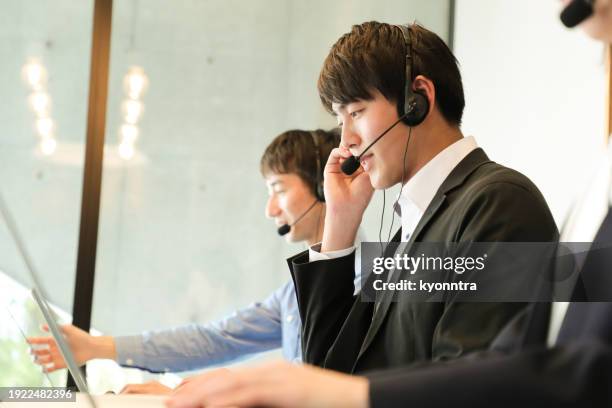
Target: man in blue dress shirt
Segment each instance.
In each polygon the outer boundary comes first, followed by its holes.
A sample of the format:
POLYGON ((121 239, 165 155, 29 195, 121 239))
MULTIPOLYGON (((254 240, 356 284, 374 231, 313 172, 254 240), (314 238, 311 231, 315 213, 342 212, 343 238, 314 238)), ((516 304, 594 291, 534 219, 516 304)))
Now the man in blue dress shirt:
MULTIPOLYGON (((123 366, 140 368, 152 372, 187 371, 232 362, 253 354, 280 348, 285 359, 292 362, 301 361, 301 325, 293 282, 289 281, 262 301, 253 303, 220 320, 206 324, 192 324, 170 329, 145 332, 134 336, 93 336, 72 325, 63 326, 63 330, 78 363, 83 364, 92 359, 100 358, 113 359, 123 366)), ((320 130, 312 131, 292 130, 283 133, 274 139, 262 155, 260 168, 268 189, 269 196, 265 211, 267 217, 275 221, 281 235, 289 242, 304 242, 310 246, 321 241, 325 211, 322 183, 323 168, 332 149, 339 145, 339 137, 337 133, 320 130)), ((50 371, 66 367, 53 338, 29 338, 31 344, 48 345, 48 349, 38 347, 33 352, 36 356, 36 362, 50 371)), ((125 391, 163 393, 171 390, 156 381, 147 384, 127 386, 125 391)))

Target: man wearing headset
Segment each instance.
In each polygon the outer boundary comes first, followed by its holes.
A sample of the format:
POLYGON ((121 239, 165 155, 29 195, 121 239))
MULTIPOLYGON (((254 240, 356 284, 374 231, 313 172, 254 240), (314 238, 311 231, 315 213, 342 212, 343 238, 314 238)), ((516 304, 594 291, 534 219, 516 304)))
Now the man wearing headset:
MULTIPOLYGON (((570 303, 557 337, 551 348, 536 345, 514 354, 479 353, 457 360, 368 373, 365 377, 350 376, 309 366, 290 366, 278 363, 231 372, 225 371, 210 372, 198 380, 180 387, 178 393, 167 405, 174 408, 205 406, 248 406, 353 408, 422 406, 433 407, 529 407, 609 407, 612 403, 612 303, 583 303, 570 303)), ((596 0, 593 6, 592 15, 582 26, 587 34, 609 46, 612 42, 612 0, 596 0)), ((606 195, 604 199, 608 212, 593 239, 594 242, 609 242, 612 235, 611 199, 606 195)), ((607 300, 612 294, 612 286, 609 281, 609 267, 612 263, 609 256, 599 277, 607 290, 607 300)), ((534 311, 530 312, 529 323, 534 323, 543 318, 534 311)), ((544 327, 551 330, 554 325, 548 326, 549 319, 544 312, 544 327)), ((585 4, 574 4, 580 13, 592 1, 585 4)), ((561 0, 565 6, 570 0, 561 0)), ((612 180, 608 169, 608 179, 612 180)))
MULTIPOLYGON (((336 42, 325 61, 318 82, 319 94, 324 105, 337 119, 342 132, 341 146, 331 152, 325 171, 325 193, 327 208, 322 243, 290 259, 290 267, 295 284, 303 327, 304 362, 349 373, 400 366, 417 362, 452 359, 472 351, 486 348, 506 324, 525 308, 525 303, 463 303, 451 297, 445 302, 415 302, 410 292, 385 291, 375 302, 365 302, 358 296, 353 296, 354 240, 364 212, 375 189, 383 190, 396 185, 402 185, 396 208, 402 221, 394 240, 404 242, 553 242, 559 236, 553 218, 540 192, 524 175, 490 161, 473 137, 464 137, 460 129, 464 100, 460 73, 454 55, 436 34, 418 25, 401 26, 370 22, 355 27, 336 42)), ((394 273, 388 279, 400 279, 401 273, 394 273)))
MULTIPOLYGON (((64 326, 63 331, 79 364, 83 364, 92 359, 101 358, 113 359, 123 366, 141 368, 152 372, 185 371, 231 362, 249 355, 281 347, 285 359, 292 362, 301 360, 300 318, 297 307, 293 282, 289 281, 263 301, 254 303, 219 321, 203 325, 195 324, 167 330, 148 332, 135 336, 93 336, 71 325, 64 326)), ((323 166, 331 150, 339 144, 338 132, 291 130, 277 136, 266 149, 260 161, 261 172, 265 179, 269 195, 265 210, 267 217, 273 220, 288 242, 304 242, 310 245, 321 241, 325 211, 325 206, 322 188, 323 166)), ((66 367, 53 338, 29 338, 30 344, 45 345, 49 348, 36 348, 33 352, 36 356, 36 361, 50 371, 66 367)), ((145 384, 130 385, 123 391, 130 392, 166 393, 170 390, 156 381, 145 384)))
MULTIPOLYGON (((354 373, 405 366, 409 364, 454 359, 471 352, 488 348, 503 327, 525 310, 527 304, 494 302, 482 303, 459 302, 451 298, 445 302, 415 302, 408 293, 384 293, 374 302, 366 302, 354 294, 354 240, 363 215, 375 189, 383 190, 396 185, 402 185, 396 207, 402 225, 393 240, 404 242, 546 242, 558 240, 558 232, 552 216, 540 192, 524 175, 490 161, 473 137, 463 137, 460 128, 465 99, 460 74, 454 55, 436 34, 418 25, 400 26, 369 22, 356 26, 335 43, 325 61, 318 82, 319 94, 324 105, 337 119, 342 132, 341 146, 331 152, 325 170, 326 215, 322 242, 289 260, 303 323, 303 362, 342 372, 354 373)), ((207 396, 239 386, 242 379, 227 371, 205 374, 183 388, 184 399, 196 404, 204 401, 213 405, 224 405, 224 400, 209 400, 207 396)), ((330 374, 320 381, 313 375, 314 385, 347 403, 367 400, 367 380, 330 374), (355 392, 333 392, 353 383, 355 392)), ((307 401, 318 401, 319 389, 308 386, 308 392, 302 392, 300 375, 321 370, 311 367, 291 373, 296 385, 284 384, 282 405, 291 405, 303 398, 307 401)), ((279 381, 273 369, 261 381, 279 381)), ((249 391, 261 396, 253 383, 249 391)), ((264 392, 272 392, 263 383, 264 392)))

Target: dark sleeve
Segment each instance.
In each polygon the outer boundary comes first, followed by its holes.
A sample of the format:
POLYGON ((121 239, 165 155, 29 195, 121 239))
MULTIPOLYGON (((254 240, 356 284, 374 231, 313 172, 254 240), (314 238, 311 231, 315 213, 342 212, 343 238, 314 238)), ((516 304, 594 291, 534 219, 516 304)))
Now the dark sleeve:
POLYGON ((354 302, 354 261, 355 257, 354 252, 348 256, 322 261, 309 262, 309 255, 307 251, 287 260, 289 265, 294 282, 300 315, 302 322, 302 346, 304 362, 319 366, 324 366, 326 354, 337 337, 340 330, 345 321, 354 302))
POLYGON ((473 194, 473 198, 467 206, 461 219, 462 221, 456 233, 455 242, 550 242, 558 240, 558 231, 551 213, 543 197, 533 186, 507 182, 495 182, 488 184, 473 194))
MULTIPOLYGON (((507 182, 496 182, 488 184, 472 194, 456 234, 454 241, 463 243, 476 242, 480 243, 493 242, 539 242, 556 241, 558 233, 556 225, 544 200, 537 190, 507 182)), ((504 327, 529 305, 523 302, 467 302, 463 299, 451 296, 446 299, 444 312, 435 329, 432 347, 432 360, 441 360, 453 358, 472 351, 486 349, 504 327)), ((493 291, 497 290, 501 292, 507 289, 500 284, 498 289, 489 285, 493 291)), ((530 284, 531 276, 523 276, 526 285, 530 284)), ((453 279, 462 280, 461 275, 455 275, 453 279)), ((491 285, 496 285, 497 279, 495 277, 491 285)), ((489 250, 489 257, 496 250, 489 250)), ((510 277, 516 276, 510 272, 510 277)), ((535 283, 537 277, 532 277, 535 283)))
POLYGON ((445 363, 435 363, 420 369, 398 369, 371 373, 367 375, 370 381, 370 402, 372 408, 405 407, 409 406, 434 408, 454 406, 458 407, 487 408, 494 406, 500 408, 533 407, 607 407, 612 405, 612 352, 610 345, 599 342, 588 342, 550 349, 536 349, 508 356, 499 356, 471 361, 463 359, 445 363))

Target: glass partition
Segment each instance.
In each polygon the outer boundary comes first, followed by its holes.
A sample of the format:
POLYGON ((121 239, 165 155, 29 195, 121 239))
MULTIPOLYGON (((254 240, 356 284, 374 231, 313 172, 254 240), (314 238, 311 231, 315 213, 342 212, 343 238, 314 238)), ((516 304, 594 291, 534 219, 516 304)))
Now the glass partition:
MULTIPOLYGON (((73 296, 80 212, 89 73, 93 1, 75 0, 24 0, 16 2, 3 2, 0 9, 0 88, 4 102, 0 107, 0 190, 41 275, 41 279, 54 304, 64 310, 71 310, 73 296)), ((27 296, 32 282, 1 216, 0 219, 0 333, 0 384, 27 385, 48 384, 48 380, 32 362, 21 334, 35 335, 39 321, 27 296)), ((56 374, 54 385, 62 385, 61 377, 56 374)))
POLYGON ((49 374, 42 373, 41 368, 34 364, 26 338, 30 336, 40 336, 46 334, 41 330, 44 319, 40 310, 32 298, 28 289, 6 275, 0 272, 0 320, 2 324, 0 328, 0 365, 2 369, 0 376, 0 387, 21 386, 64 386, 66 374, 65 370, 49 374))

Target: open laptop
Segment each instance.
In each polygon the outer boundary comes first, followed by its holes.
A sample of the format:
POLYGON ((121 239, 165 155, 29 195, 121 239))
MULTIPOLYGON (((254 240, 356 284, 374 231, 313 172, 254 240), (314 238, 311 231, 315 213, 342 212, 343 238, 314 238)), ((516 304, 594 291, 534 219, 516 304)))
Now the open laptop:
POLYGON ((37 272, 20 234, 16 224, 0 192, 0 212, 24 262, 33 284, 32 294, 35 301, 40 309, 70 373, 81 395, 77 396, 77 407, 85 403, 93 408, 104 407, 128 407, 133 408, 142 406, 153 407, 164 407, 165 396, 137 395, 109 395, 92 397, 88 389, 85 377, 79 368, 75 358, 61 331, 54 313, 47 302, 45 293, 37 272))

